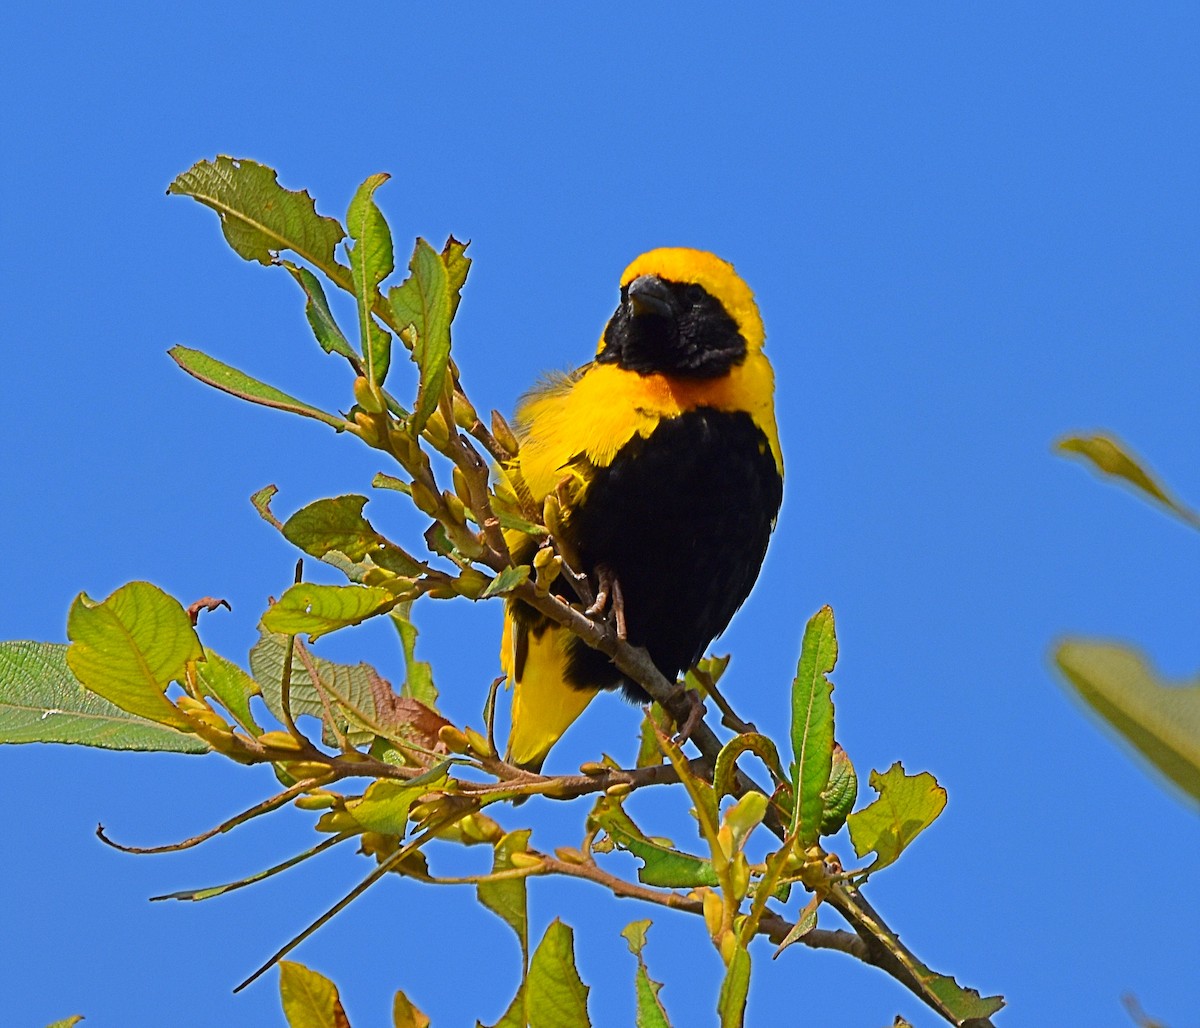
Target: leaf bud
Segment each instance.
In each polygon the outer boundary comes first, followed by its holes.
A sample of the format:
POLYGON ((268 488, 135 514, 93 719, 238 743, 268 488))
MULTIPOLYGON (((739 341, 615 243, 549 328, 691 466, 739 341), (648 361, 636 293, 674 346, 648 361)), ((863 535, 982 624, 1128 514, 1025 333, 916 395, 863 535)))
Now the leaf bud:
POLYGON ((519 444, 516 436, 501 414, 493 409, 491 416, 492 435, 500 445, 511 454, 515 456, 518 452, 519 444))
POLYGON ((342 809, 334 809, 322 815, 317 821, 314 827, 318 831, 340 834, 344 833, 355 834, 362 831, 362 826, 349 811, 342 809))
POLYGON ((719 895, 710 888, 702 889, 703 895, 702 904, 705 923, 711 938, 716 940, 721 929, 723 917, 723 904, 719 895))
POLYGON ((543 862, 541 858, 533 854, 521 851, 509 853, 509 861, 514 868, 530 868, 542 866, 543 862))
POLYGON ((369 380, 362 376, 355 378, 353 390, 356 403, 364 410, 372 414, 380 414, 386 409, 386 405, 377 388, 373 387, 369 380))
POLYGON ((630 782, 617 782, 610 786, 605 790, 605 794, 610 797, 619 798, 629 794, 634 790, 630 782))
POLYGON ((452 523, 445 524, 446 534, 460 554, 467 559, 477 559, 485 552, 485 548, 476 535, 463 525, 452 523))
POLYGON ((449 490, 443 490, 442 495, 446 510, 447 510, 451 519, 456 523, 460 525, 465 525, 467 520, 466 507, 462 500, 453 492, 449 490))
POLYGON ((428 419, 421 433, 437 451, 444 451, 448 445, 450 436, 446 423, 439 409, 435 409, 428 419))
POLYGON ((470 599, 477 599, 491 582, 490 578, 485 574, 474 568, 469 567, 463 569, 459 576, 454 579, 454 589, 456 593, 470 599))
POLYGON ((602 763, 594 761, 588 761, 580 765, 580 772, 585 775, 592 777, 600 776, 606 773, 608 769, 602 763))
POLYGON ((543 503, 543 523, 552 536, 558 537, 562 532, 561 513, 561 503, 556 493, 549 493, 543 503))
POLYGON ((717 943, 719 952, 724 963, 728 967, 732 961, 738 944, 736 933, 726 930, 721 936, 717 943))
POLYGON ((338 794, 323 790, 313 790, 302 794, 294 800, 294 804, 297 808, 305 810, 320 810, 329 809, 337 806, 341 798, 338 794))
POLYGON ((587 861, 583 854, 575 847, 564 846, 555 849, 555 854, 559 860, 565 863, 580 865, 586 864, 587 861))
POLYGON ((454 418, 457 425, 466 430, 470 430, 479 420, 477 412, 468 399, 460 390, 454 389, 452 402, 454 418))
POLYGON ((302 748, 301 742, 289 733, 285 731, 268 731, 257 737, 260 745, 271 750, 291 752, 300 752, 302 748))
POLYGON ((423 482, 414 479, 411 486, 411 495, 415 505, 424 513, 432 517, 437 517, 441 512, 441 498, 423 482))
POLYGON ((370 446, 379 448, 380 438, 374 416, 363 410, 354 411, 353 420, 357 428, 357 432, 370 446))
POLYGON ((443 725, 438 732, 438 738, 450 752, 464 754, 468 753, 471 747, 469 738, 459 729, 452 725, 443 725))
POLYGON ((490 757, 494 755, 490 745, 487 740, 482 734, 468 726, 465 728, 464 733, 469 743, 471 750, 478 755, 486 757, 490 757))
POLYGON ((748 892, 750 876, 748 863, 744 854, 738 853, 735 859, 731 862, 729 870, 734 893, 740 900, 744 898, 748 892))
POLYGON ((471 494, 470 487, 465 474, 459 466, 455 465, 452 468, 452 481, 455 492, 464 504, 470 504, 471 500, 471 494))
POLYGON ((332 776, 333 772, 328 765, 319 761, 289 761, 282 764, 285 772, 298 781, 307 779, 324 780, 332 776))

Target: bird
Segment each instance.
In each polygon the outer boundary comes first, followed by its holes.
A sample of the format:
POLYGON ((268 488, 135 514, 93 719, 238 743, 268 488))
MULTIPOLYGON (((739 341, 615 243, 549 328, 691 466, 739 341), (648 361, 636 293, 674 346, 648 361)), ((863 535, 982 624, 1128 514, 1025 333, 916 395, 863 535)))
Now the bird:
MULTIPOLYGON (((697 662, 746 599, 760 571, 782 499, 783 463, 774 409, 774 374, 763 351, 765 330, 754 295, 730 263, 707 251, 669 246, 648 251, 631 262, 621 276, 619 302, 602 333, 594 358, 577 370, 546 377, 518 402, 513 427, 520 450, 505 470, 515 491, 540 509, 552 493, 561 504, 555 542, 572 567, 598 581, 600 594, 609 593, 628 643, 645 648, 656 668, 671 682, 697 662)), ((648 703, 651 698, 598 651, 517 598, 506 601, 500 665, 513 691, 507 761, 538 772, 551 748, 600 691, 620 689, 632 702, 648 703)), ((516 562, 530 563, 540 543, 533 535, 509 532, 510 550, 516 562)), ((558 577, 552 590, 570 603, 580 600, 566 575, 558 577)))

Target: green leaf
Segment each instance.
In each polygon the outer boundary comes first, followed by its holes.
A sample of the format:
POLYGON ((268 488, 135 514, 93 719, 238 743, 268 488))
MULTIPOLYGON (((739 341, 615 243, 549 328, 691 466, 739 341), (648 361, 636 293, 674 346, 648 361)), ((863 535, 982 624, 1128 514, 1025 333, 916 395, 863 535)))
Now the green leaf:
POLYGON ((946 792, 929 772, 908 776, 899 761, 883 774, 872 770, 868 782, 879 794, 878 798, 865 808, 849 815, 847 819, 852 845, 860 858, 873 851, 878 855, 866 871, 874 872, 894 862, 905 848, 940 815, 946 804, 946 792))
POLYGON ((290 1028, 349 1028, 349 1021, 341 1004, 336 987, 330 980, 299 963, 281 960, 279 964, 280 972, 280 991, 284 1013, 290 1028))
MULTIPOLYGON (((310 654, 310 659, 324 689, 329 695, 336 694, 357 709, 375 715, 376 709, 372 686, 373 669, 363 662, 355 665, 338 664, 310 654)), ((287 636, 264 634, 250 651, 249 661, 252 674, 260 686, 266 706, 278 720, 283 721, 281 685, 288 641, 287 636)), ((297 654, 292 664, 289 696, 290 708, 294 716, 309 715, 319 718, 325 726, 323 738, 326 743, 335 744, 336 737, 328 723, 325 704, 305 665, 297 654)), ((359 727, 348 718, 338 703, 329 700, 338 731, 354 745, 369 744, 374 737, 374 733, 359 727)))
POLYGON ((317 215, 312 197, 306 192, 289 191, 279 185, 273 169, 249 160, 220 156, 213 161, 201 161, 175 179, 168 188, 168 194, 186 195, 213 209, 218 215, 225 238, 241 257, 268 265, 274 263, 279 252, 289 250, 326 272, 336 268, 335 249, 345 234, 335 219, 317 215))
POLYGON ((381 172, 371 176, 361 184, 351 202, 347 215, 347 226, 351 240, 349 251, 353 288, 358 304, 362 347, 367 379, 379 387, 384 383, 390 360, 391 335, 374 320, 372 310, 380 297, 379 284, 392 273, 394 262, 391 234, 386 221, 373 199, 374 191, 390 177, 381 172))
POLYGON ((1116 478, 1142 492, 1194 527, 1200 527, 1200 515, 1175 500, 1143 466, 1139 460, 1130 454, 1120 440, 1105 434, 1096 434, 1085 436, 1069 436, 1059 440, 1055 446, 1060 452, 1081 457, 1100 474, 1116 478))
MULTIPOLYGON (((410 264, 410 277, 389 291, 388 296, 397 324, 415 332, 415 338, 407 338, 420 372, 418 397, 411 424, 413 432, 419 432, 437 407, 443 393, 450 346, 451 295, 449 274, 441 256, 423 239, 418 238, 410 264)), ((402 333, 402 339, 409 335, 407 331, 402 333)))
POLYGON ((397 991, 393 1004, 393 1028, 430 1028, 430 1019, 415 1006, 402 991, 397 991))
POLYGON ((838 659, 833 610, 825 605, 808 621, 802 643, 802 650, 792 688, 792 742, 795 765, 794 785, 795 801, 792 829, 797 833, 801 847, 809 847, 818 841, 824 807, 822 795, 830 778, 834 740, 834 713, 832 699, 832 684, 827 677, 838 659))
POLYGON ((844 749, 835 743, 834 747, 831 773, 828 784, 823 793, 824 810, 821 823, 820 835, 825 836, 836 834, 844 824, 856 801, 858 790, 858 780, 854 767, 844 749))
POLYGON ((418 701, 435 710, 439 694, 433 680, 432 667, 429 662, 417 660, 415 656, 415 648, 418 631, 410 618, 412 601, 404 601, 393 608, 390 614, 393 623, 400 637, 406 672, 401 695, 418 701))
POLYGON ((344 420, 313 407, 224 363, 197 350, 178 345, 171 348, 168 353, 185 372, 213 387, 253 403, 315 419, 339 430, 344 429, 344 420))
POLYGON ((1000 996, 982 997, 977 990, 961 986, 951 977, 935 973, 917 960, 913 972, 929 993, 935 996, 949 1014, 960 1024, 989 1018, 1005 1006, 1004 998, 1000 996))
POLYGON ((601 795, 588 817, 589 830, 595 826, 601 827, 619 848, 626 850, 642 860, 644 865, 638 872, 638 878, 643 884, 668 888, 689 888, 701 886, 717 886, 719 882, 711 862, 700 857, 678 850, 671 845, 646 837, 624 810, 618 798, 601 795))
POLYGON ((783 777, 777 750, 773 741, 766 736, 756 733, 742 733, 729 740, 719 752, 714 771, 713 782, 718 798, 734 794, 736 779, 736 763, 738 758, 748 750, 754 752, 767 766, 773 773, 783 777))
POLYGON ((518 586, 529 580, 530 574, 530 568, 524 564, 519 566, 506 568, 497 575, 480 594, 480 599, 484 599, 498 595, 505 595, 518 586))
POLYGON ((422 795, 436 791, 444 785, 447 777, 443 774, 433 781, 407 782, 390 779, 380 779, 371 784, 360 798, 347 800, 344 807, 365 830, 401 838, 405 835, 410 808, 422 795))
POLYGON ((469 242, 463 244, 452 235, 447 240, 442 252, 442 260, 446 267, 450 297, 450 315, 451 321, 455 317, 461 298, 461 291, 466 280, 472 260, 464 254, 469 242))
POLYGON ((197 737, 131 714, 84 688, 66 665, 67 645, 22 641, 0 642, 0 745, 36 742, 77 744, 109 749, 152 752, 207 753, 210 747, 197 737))
POLYGON ((384 541, 363 516, 363 509, 368 499, 360 495, 345 495, 334 498, 320 499, 300 509, 283 524, 282 533, 290 542, 314 557, 321 558, 332 550, 339 551, 352 561, 359 562, 382 546, 384 541))
POLYGON ((348 360, 357 372, 361 368, 358 356, 336 322, 319 279, 311 271, 284 259, 281 264, 293 277, 303 290, 306 297, 305 316, 319 344, 325 352, 338 354, 348 360))
POLYGON ((643 955, 647 931, 652 923, 648 918, 630 923, 621 933, 628 943, 631 952, 637 959, 635 986, 637 1004, 636 1013, 636 1028, 672 1028, 659 996, 663 984, 650 978, 643 955))
POLYGON ((216 699, 233 717, 236 722, 249 733, 257 735, 263 731, 255 722, 248 703, 253 696, 261 696, 261 691, 257 683, 241 668, 205 647, 203 661, 198 664, 196 670, 197 683, 204 695, 216 699))
POLYGON ((89 689, 132 714, 188 732, 191 724, 165 696, 166 687, 173 681, 183 681, 188 664, 202 659, 203 650, 186 611, 179 602, 148 582, 132 582, 118 589, 100 604, 81 593, 72 604, 68 619, 68 636, 72 642, 67 654, 67 663, 75 677, 89 689))
MULTIPOLYGON (((521 877, 488 881, 482 881, 477 884, 477 895, 479 902, 509 925, 517 936, 521 948, 523 978, 529 961, 529 950, 526 879, 521 877)), ((523 829, 507 833, 495 844, 492 869, 493 873, 512 870, 514 866, 511 861, 512 853, 527 851, 531 829, 523 829)))
POLYGON ((298 583, 288 588, 276 603, 269 607, 261 619, 262 628, 268 632, 290 635, 308 634, 311 641, 338 629, 358 624, 375 615, 386 612, 396 602, 394 596, 385 588, 355 585, 335 586, 310 583, 298 583))
POLYGON ((659 766, 665 759, 657 740, 656 728, 662 732, 668 731, 673 723, 671 716, 665 711, 659 703, 655 702, 649 706, 648 715, 642 719, 639 731, 639 746, 635 764, 637 768, 659 766))
POLYGON ((84 1019, 84 1015, 73 1015, 65 1019, 57 1020, 45 1028, 72 1028, 84 1019))
POLYGON ((589 989, 581 980, 575 965, 572 929, 556 918, 549 926, 532 959, 526 987, 526 1006, 529 1028, 590 1028, 591 1023, 587 1011, 587 1000, 589 989))
POLYGON ((734 949, 732 959, 727 967, 718 998, 718 1010, 721 1028, 740 1028, 744 1024, 745 1010, 750 981, 751 963, 747 949, 738 944, 734 949))
POLYGON ((1063 641, 1053 654, 1056 664, 1081 698, 1169 779, 1194 800, 1200 800, 1200 677, 1185 683, 1167 682, 1160 678, 1146 658, 1136 650, 1114 643, 1078 639, 1063 641))
POLYGON ((796 921, 772 955, 772 959, 776 958, 786 949, 801 939, 817 926, 818 910, 823 901, 821 896, 815 894, 802 910, 796 921))

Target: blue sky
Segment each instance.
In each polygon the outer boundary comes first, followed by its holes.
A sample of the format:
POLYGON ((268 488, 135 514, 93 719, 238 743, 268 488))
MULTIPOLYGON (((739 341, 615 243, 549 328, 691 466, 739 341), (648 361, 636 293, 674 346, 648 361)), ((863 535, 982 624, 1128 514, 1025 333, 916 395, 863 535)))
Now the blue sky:
MULTIPOLYGON (((0 352, 0 502, 8 545, 0 565, 0 637, 63 640, 69 602, 145 577, 180 597, 227 596, 234 609, 204 619, 205 642, 243 661, 265 600, 289 582, 294 554, 249 508, 248 494, 273 481, 282 512, 321 496, 365 491, 379 461, 320 426, 237 403, 185 378, 164 354, 175 342, 196 346, 330 409, 350 402, 344 371, 313 344, 291 279, 233 256, 209 211, 163 192, 176 173, 217 152, 259 159, 338 217, 367 174, 393 173, 378 195, 402 251, 413 236, 470 238, 474 263, 455 330, 456 353, 477 404, 507 410, 540 372, 585 361, 611 309, 624 264, 653 245, 697 245, 732 259, 759 296, 776 373, 787 482, 780 522, 758 588, 717 648, 734 652, 727 691, 742 714, 782 738, 802 622, 827 601, 838 614, 838 735, 859 768, 931 770, 950 793, 946 814, 867 894, 925 962, 1010 1003, 998 1024, 1122 1024, 1124 991, 1169 1025, 1193 1024, 1200 1005, 1196 818, 1071 703, 1047 668, 1051 640, 1069 631, 1138 641, 1170 675, 1192 675, 1200 661, 1200 551, 1195 534, 1049 452, 1067 430, 1107 427, 1126 439, 1184 496, 1200 501, 1195 442, 1200 428, 1199 10, 1192 4, 761 5, 757 10, 614 3, 599 9, 380 5, 368 15, 304 1, 289 7, 36 4, 5 15, 1 270, 7 343, 0 352)), ((189 836, 268 794, 272 778, 219 760, 15 746, 0 752, 7 792, 0 958, 7 1024, 36 1026, 79 1012, 93 1025, 280 1024, 273 976, 235 998, 228 990, 368 869, 349 852, 207 905, 149 905, 147 896, 242 875, 310 844, 310 816, 291 812, 179 856, 134 858, 104 849, 91 834, 99 820, 120 840, 144 845, 189 836)), ((354 1025, 383 1024, 398 986, 442 1026, 497 1018, 515 987, 516 945, 468 891, 436 892, 387 880, 302 947, 297 958, 337 980, 354 1025)), ((632 961, 618 932, 630 919, 655 915, 647 957, 676 1025, 710 1024, 720 967, 697 919, 660 916, 575 883, 536 882, 531 903, 538 930, 557 913, 573 924, 596 1024, 632 1024, 632 961)), ((774 962, 757 946, 748 1023, 883 1025, 901 1012, 920 1027, 936 1020, 886 977, 838 955, 792 950, 774 962)), ((417 610, 450 716, 474 723, 496 665, 499 607, 458 603, 417 610)), ((637 711, 601 701, 553 756, 560 771, 603 750, 632 759, 637 711)), ((330 636, 317 650, 335 659, 366 659, 398 678, 396 645, 383 630, 330 636)), ((542 846, 576 843, 584 811, 531 803, 506 820, 535 823, 542 846)), ((369 508, 378 525, 417 539, 398 502, 385 495, 369 508)), ((645 804, 682 844, 689 828, 680 806, 645 804)))

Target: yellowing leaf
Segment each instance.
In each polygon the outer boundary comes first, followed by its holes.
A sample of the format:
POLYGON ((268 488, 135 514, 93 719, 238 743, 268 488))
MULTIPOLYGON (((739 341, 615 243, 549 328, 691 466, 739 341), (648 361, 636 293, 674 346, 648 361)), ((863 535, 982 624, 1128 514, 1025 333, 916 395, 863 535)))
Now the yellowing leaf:
POLYGON ((339 586, 299 583, 288 588, 279 600, 266 611, 261 620, 262 628, 268 632, 290 635, 308 634, 311 641, 338 629, 358 624, 372 616, 385 612, 397 602, 390 592, 384 588, 353 585, 339 586))
POLYGON ((1129 453, 1120 440, 1105 434, 1095 434, 1086 436, 1070 436, 1057 441, 1056 448, 1061 452, 1078 456, 1089 462, 1098 473, 1119 479, 1150 497, 1194 527, 1200 527, 1200 515, 1175 500, 1143 466, 1141 462, 1129 453))
POLYGON ((587 1000, 589 989, 581 980, 575 965, 572 929, 556 918, 548 928, 532 959, 526 987, 526 1010, 529 1028, 590 1028, 591 1024, 587 1011, 587 1000))
POLYGON ((211 752, 209 746, 196 736, 131 714, 83 687, 66 664, 67 645, 19 641, 0 643, 0 742, 13 744, 35 742, 69 743, 118 750, 197 753, 211 752))
POLYGON ((1194 800, 1200 800, 1200 677, 1185 683, 1168 683, 1159 677, 1142 654, 1118 644, 1084 640, 1066 640, 1055 650, 1055 662, 1082 699, 1166 776, 1194 800))
POLYGON ((393 1022, 394 1028, 430 1028, 431 1020, 413 1004, 402 991, 397 991, 393 1005, 393 1022))
POLYGON ((261 696, 261 691, 257 683, 241 668, 212 651, 205 648, 203 661, 197 665, 197 682, 204 695, 214 698, 225 707, 241 727, 255 735, 261 734, 262 729, 257 725, 250 711, 249 702, 252 696, 261 696))
POLYGON ((865 808, 849 815, 847 819, 852 845, 860 858, 873 851, 878 855, 867 871, 876 871, 895 861, 903 850, 940 815, 946 804, 946 792, 927 771, 912 776, 905 774, 902 763, 897 762, 883 774, 872 770, 869 779, 870 786, 879 792, 878 798, 865 808))
POLYGON ((289 1028, 350 1028, 349 1021, 341 1004, 336 987, 330 980, 299 963, 288 961, 280 961, 280 991, 284 1012, 289 1028))
POLYGON ((68 620, 68 636, 72 642, 66 660, 75 677, 89 689, 124 710, 156 722, 188 731, 190 723, 164 695, 170 682, 183 680, 188 664, 200 660, 204 653, 187 613, 177 601, 149 582, 134 582, 121 587, 100 604, 81 593, 72 604, 68 620))

